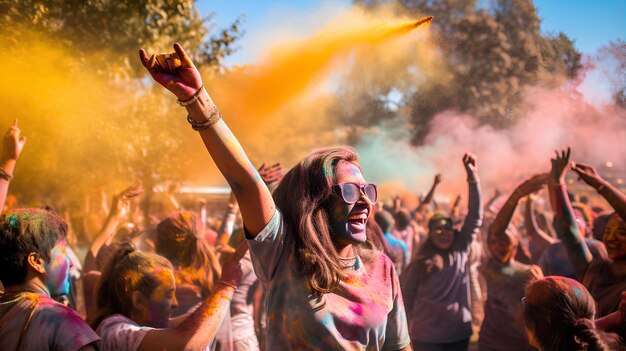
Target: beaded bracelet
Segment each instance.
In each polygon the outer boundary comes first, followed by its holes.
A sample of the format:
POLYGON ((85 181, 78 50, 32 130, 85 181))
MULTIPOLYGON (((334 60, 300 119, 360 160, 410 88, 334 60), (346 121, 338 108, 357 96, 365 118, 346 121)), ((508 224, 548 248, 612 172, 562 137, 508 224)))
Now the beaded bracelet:
POLYGON ((221 115, 219 111, 214 105, 209 116, 206 120, 200 121, 193 120, 190 114, 187 116, 187 120, 191 125, 193 130, 197 131, 201 131, 210 128, 214 125, 221 119, 221 115))

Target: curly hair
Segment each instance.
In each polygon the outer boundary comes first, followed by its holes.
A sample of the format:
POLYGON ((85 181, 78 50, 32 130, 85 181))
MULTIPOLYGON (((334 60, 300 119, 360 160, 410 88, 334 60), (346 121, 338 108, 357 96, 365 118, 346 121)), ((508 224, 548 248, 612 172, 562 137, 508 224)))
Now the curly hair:
MULTIPOLYGON (((301 272, 309 277, 309 287, 314 292, 322 294, 332 292, 338 285, 342 275, 342 264, 332 238, 330 226, 329 202, 334 193, 335 175, 339 162, 344 161, 358 165, 358 154, 353 148, 344 146, 317 149, 289 171, 283 178, 273 194, 276 205, 281 211, 284 217, 287 231, 287 237, 294 250, 301 272)), ((358 255, 365 261, 371 260, 371 255, 368 250, 380 250, 381 243, 377 236, 372 235, 372 224, 368 220, 366 232, 367 239, 365 243, 354 246, 358 255)))

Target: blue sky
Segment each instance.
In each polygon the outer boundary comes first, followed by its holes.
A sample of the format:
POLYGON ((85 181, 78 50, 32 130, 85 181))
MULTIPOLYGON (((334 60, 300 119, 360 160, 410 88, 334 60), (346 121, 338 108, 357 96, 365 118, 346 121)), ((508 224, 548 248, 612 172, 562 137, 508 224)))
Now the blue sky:
MULTIPOLYGON (((240 43, 241 49, 226 60, 226 64, 241 64, 254 62, 267 43, 272 42, 273 35, 279 35, 282 30, 299 31, 303 34, 316 28, 335 13, 350 6, 351 1, 339 0, 314 1, 310 0, 242 0, 238 1, 228 0, 198 0, 197 7, 204 16, 215 12, 214 22, 216 29, 225 27, 241 14, 245 14, 243 29, 246 33, 240 43)), ((534 0, 535 5, 542 20, 542 30, 546 33, 556 33, 562 31, 575 41, 576 47, 585 54, 593 55, 599 47, 618 38, 626 39, 626 0, 534 0)))

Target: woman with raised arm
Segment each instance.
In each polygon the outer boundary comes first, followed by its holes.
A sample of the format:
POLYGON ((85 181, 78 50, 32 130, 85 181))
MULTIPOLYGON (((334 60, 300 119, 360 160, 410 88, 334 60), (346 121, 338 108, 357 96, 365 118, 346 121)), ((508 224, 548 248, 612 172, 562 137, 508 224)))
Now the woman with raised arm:
POLYGON ((247 247, 243 245, 225 262, 221 278, 198 308, 185 318, 181 317, 174 324, 170 319, 171 313, 178 305, 176 297, 176 285, 173 265, 165 258, 155 254, 145 254, 136 250, 131 243, 122 243, 114 253, 102 275, 97 296, 97 316, 91 324, 102 339, 102 351, 183 350, 205 350, 213 340, 228 310, 237 285, 243 274, 240 260, 247 251, 247 247))
POLYGON ((522 299, 527 285, 543 276, 541 269, 537 266, 520 263, 515 260, 515 254, 520 238, 510 223, 519 200, 531 193, 535 192, 542 188, 547 181, 547 175, 538 175, 527 180, 515 189, 498 213, 488 232, 487 246, 491 255, 482 271, 487 283, 487 298, 484 309, 485 315, 480 332, 479 343, 480 351, 531 350, 524 328, 522 299))
POLYGON ((316 150, 288 172, 274 192, 276 203, 265 184, 222 118, 217 108, 204 88, 200 74, 180 45, 175 44, 176 55, 148 56, 144 50, 140 51, 141 60, 154 79, 176 95, 189 114, 187 120, 200 135, 211 156, 230 185, 240 206, 252 259, 257 276, 269 286, 268 301, 268 325, 266 345, 268 350, 315 349, 319 350, 340 349, 360 350, 371 349, 410 350, 406 321, 398 279, 391 261, 370 242, 368 236, 368 220, 377 199, 377 188, 363 179, 356 151, 348 146, 316 150))
MULTIPOLYGON (((569 258, 578 276, 597 302, 597 310, 599 318, 605 316, 618 309, 621 293, 626 290, 626 225, 617 211, 613 216, 605 229, 604 238, 607 248, 608 258, 598 258, 594 259, 586 242, 579 231, 567 193, 565 182, 565 175, 570 164, 570 148, 566 151, 563 151, 552 160, 552 170, 549 182, 555 216, 555 228, 566 250, 569 258)), ((599 177, 596 172, 587 166, 583 167, 579 164, 574 164, 573 169, 580 174, 583 181, 587 177, 594 177, 593 181, 586 179, 593 184, 605 184, 596 188, 600 194, 606 193, 605 198, 610 199, 609 203, 617 210, 623 209, 624 196, 599 177)), ((626 340, 626 326, 622 325, 616 332, 626 340)))
POLYGON ((532 263, 537 263, 545 250, 553 243, 557 242, 557 240, 541 229, 537 222, 537 218, 533 208, 533 204, 535 200, 536 195, 533 194, 529 194, 526 200, 524 212, 524 225, 527 235, 529 238, 529 250, 531 254, 532 263))
POLYGON ((468 350, 469 339, 472 334, 472 318, 470 310, 470 289, 468 261, 471 244, 476 238, 482 222, 482 203, 480 191, 476 156, 467 152, 463 158, 469 190, 468 203, 468 214, 460 231, 455 230, 451 218, 436 213, 430 220, 428 238, 418 251, 417 257, 403 272, 402 290, 409 320, 410 337, 415 350, 468 350))

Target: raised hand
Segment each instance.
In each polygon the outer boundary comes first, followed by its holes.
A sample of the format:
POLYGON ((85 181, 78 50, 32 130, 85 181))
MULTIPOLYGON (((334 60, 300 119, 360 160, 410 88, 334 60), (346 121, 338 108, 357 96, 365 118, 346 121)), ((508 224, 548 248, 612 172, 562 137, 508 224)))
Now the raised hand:
POLYGON ((434 184, 440 184, 443 180, 443 178, 441 174, 436 174, 434 178, 434 184))
POLYGON ((111 209, 111 214, 115 216, 122 216, 128 213, 131 198, 136 197, 140 195, 145 191, 140 181, 135 181, 133 184, 118 194, 114 196, 114 197, 111 209))
POLYGON ((162 54, 149 56, 144 49, 140 49, 139 54, 141 62, 153 78, 157 82, 177 96, 180 101, 190 100, 203 85, 201 75, 189 57, 180 44, 176 43, 174 46, 175 54, 162 54))
POLYGON ((583 181, 592 187, 596 189, 603 184, 603 180, 596 170, 593 166, 587 165, 582 163, 572 162, 571 165, 571 169, 576 172, 583 181))
POLYGON ((555 152, 557 156, 551 160, 552 167, 551 172, 551 178, 556 181, 563 183, 565 179, 565 175, 567 171, 567 167, 568 167, 570 163, 571 149, 569 146, 566 150, 561 150, 560 153, 557 149, 555 152))
POLYGON ((284 169, 280 163, 277 163, 269 167, 264 161, 258 169, 258 172, 262 179, 266 185, 270 185, 272 183, 280 181, 284 176, 284 169))
POLYGON ((21 131, 18 127, 18 119, 16 118, 12 126, 6 132, 3 145, 2 158, 3 161, 10 160, 18 160, 26 142, 26 136, 21 135, 21 131))
POLYGON ((475 155, 471 153, 465 153, 463 157, 463 163, 465 167, 467 173, 468 179, 468 181, 476 181, 478 178, 478 176, 477 159, 475 155))

